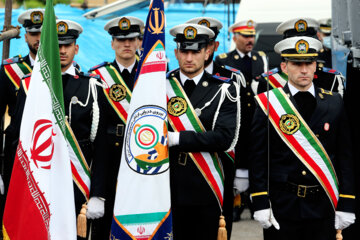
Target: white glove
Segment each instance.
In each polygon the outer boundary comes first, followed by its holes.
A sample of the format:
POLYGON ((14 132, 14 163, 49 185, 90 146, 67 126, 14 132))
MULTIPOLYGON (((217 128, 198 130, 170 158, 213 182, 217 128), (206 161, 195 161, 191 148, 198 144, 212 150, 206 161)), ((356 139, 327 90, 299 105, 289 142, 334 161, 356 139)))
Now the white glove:
POLYGON ((233 187, 235 191, 235 195, 239 194, 246 191, 249 187, 249 182, 248 178, 243 178, 235 177, 234 181, 234 185, 233 187))
POLYGON ((4 195, 5 188, 3 180, 1 174, 0 177, 0 194, 3 195, 4 195))
POLYGON ((101 217, 104 215, 105 207, 105 201, 97 197, 91 197, 87 205, 88 208, 86 213, 86 217, 89 219, 96 219, 101 217))
POLYGON ((267 229, 273 225, 278 231, 280 228, 279 224, 276 220, 271 209, 269 208, 267 209, 265 209, 257 211, 254 212, 254 219, 260 223, 264 229, 267 229))
POLYGON ((354 223, 356 218, 354 213, 344 212, 340 211, 336 211, 335 214, 335 229, 338 230, 342 230, 346 228, 352 224, 354 223))
POLYGON ((180 133, 178 132, 170 132, 169 130, 168 135, 168 147, 170 147, 174 146, 179 145, 179 143, 180 133))

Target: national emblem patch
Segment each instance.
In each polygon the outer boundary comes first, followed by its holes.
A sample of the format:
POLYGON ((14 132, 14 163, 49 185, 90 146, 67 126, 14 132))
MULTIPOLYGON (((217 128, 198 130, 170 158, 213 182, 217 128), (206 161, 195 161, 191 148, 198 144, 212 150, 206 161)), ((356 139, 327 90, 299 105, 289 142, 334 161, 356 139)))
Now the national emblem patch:
POLYGON ((167 105, 168 111, 169 114, 176 117, 180 116, 186 112, 187 108, 188 108, 187 103, 185 99, 181 97, 173 97, 171 98, 170 98, 167 105))
POLYGON ((126 89, 123 85, 119 84, 114 84, 110 87, 109 92, 109 97, 114 101, 118 102, 122 100, 126 97, 126 89))
POLYGON ((279 122, 280 130, 286 134, 289 135, 291 135, 298 131, 300 127, 300 122, 298 117, 292 114, 286 114, 282 115, 279 122))

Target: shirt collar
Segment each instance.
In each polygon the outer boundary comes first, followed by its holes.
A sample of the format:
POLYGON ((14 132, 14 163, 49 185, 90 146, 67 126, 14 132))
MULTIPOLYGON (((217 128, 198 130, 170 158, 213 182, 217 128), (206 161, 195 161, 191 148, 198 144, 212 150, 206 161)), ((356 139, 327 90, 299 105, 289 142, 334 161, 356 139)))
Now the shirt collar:
MULTIPOLYGON (((201 72, 201 73, 196 76, 192 78, 191 78, 195 83, 197 85, 202 77, 204 73, 204 71, 201 72)), ((180 71, 180 80, 183 85, 184 85, 184 84, 187 79, 191 79, 190 78, 186 76, 186 75, 181 72, 181 69, 180 71)))
POLYGON ((29 57, 31 66, 34 66, 35 59, 32 58, 30 54, 29 53, 29 57))
POLYGON ((205 68, 205 72, 206 70, 209 74, 213 74, 214 64, 212 60, 211 63, 205 68))
MULTIPOLYGON (((242 52, 236 48, 237 53, 241 56, 239 57, 242 58, 245 56, 245 53, 242 52)), ((249 52, 246 54, 250 59, 251 57, 251 52, 249 52)))
POLYGON ((136 58, 133 63, 133 64, 126 68, 126 67, 121 64, 116 60, 116 64, 117 63, 121 73, 125 68, 130 72, 128 73, 131 73, 135 65, 136 61, 136 58))
POLYGON ((72 63, 69 68, 64 72, 63 71, 62 75, 67 74, 72 75, 70 76, 75 76, 76 75, 75 68, 72 63))
MULTIPOLYGON (((288 83, 289 89, 293 97, 296 93, 300 92, 299 91, 296 87, 292 85, 290 81, 288 81, 288 83)), ((306 91, 310 92, 315 98, 315 90, 313 82, 312 84, 308 90, 306 91)))

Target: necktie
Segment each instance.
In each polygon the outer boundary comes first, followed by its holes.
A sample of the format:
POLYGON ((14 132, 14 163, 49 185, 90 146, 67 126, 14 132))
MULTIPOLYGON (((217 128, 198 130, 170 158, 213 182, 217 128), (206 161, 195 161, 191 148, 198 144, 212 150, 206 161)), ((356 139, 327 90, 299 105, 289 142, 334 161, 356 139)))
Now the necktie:
POLYGON ((247 77, 250 79, 251 79, 252 71, 252 65, 251 58, 247 55, 245 55, 242 60, 243 60, 243 63, 241 67, 240 68, 240 69, 245 75, 247 77))
POLYGON ((316 105, 316 100, 314 96, 309 92, 308 91, 304 92, 299 91, 299 92, 294 95, 294 99, 295 99, 297 106, 298 104, 298 109, 300 113, 306 121, 309 121, 315 109, 316 105))
POLYGON ((187 97, 191 97, 193 91, 196 86, 195 82, 191 79, 187 79, 184 84, 184 89, 186 93, 189 96, 187 97))
POLYGON ((131 91, 133 88, 133 80, 129 71, 127 70, 129 69, 124 68, 122 72, 121 71, 121 75, 123 79, 131 91))

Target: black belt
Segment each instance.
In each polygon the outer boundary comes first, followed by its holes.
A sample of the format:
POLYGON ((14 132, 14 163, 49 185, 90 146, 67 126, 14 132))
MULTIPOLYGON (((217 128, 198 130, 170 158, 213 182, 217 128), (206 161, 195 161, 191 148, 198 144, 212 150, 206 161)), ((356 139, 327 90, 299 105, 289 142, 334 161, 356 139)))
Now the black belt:
POLYGON ((313 185, 309 186, 305 185, 299 185, 294 183, 288 182, 285 185, 285 190, 296 193, 297 196, 303 198, 304 198, 308 195, 315 195, 321 192, 322 187, 319 185, 313 185))

